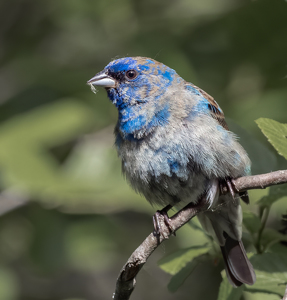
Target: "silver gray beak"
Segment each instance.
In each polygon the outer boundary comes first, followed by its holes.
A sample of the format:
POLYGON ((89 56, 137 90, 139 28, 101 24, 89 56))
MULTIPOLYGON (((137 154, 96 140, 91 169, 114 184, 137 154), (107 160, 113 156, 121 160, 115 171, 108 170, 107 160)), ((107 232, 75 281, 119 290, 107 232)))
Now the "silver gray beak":
POLYGON ((92 87, 93 86, 99 86, 107 88, 115 88, 116 86, 116 80, 106 74, 105 71, 101 71, 101 72, 97 74, 86 83, 92 87))

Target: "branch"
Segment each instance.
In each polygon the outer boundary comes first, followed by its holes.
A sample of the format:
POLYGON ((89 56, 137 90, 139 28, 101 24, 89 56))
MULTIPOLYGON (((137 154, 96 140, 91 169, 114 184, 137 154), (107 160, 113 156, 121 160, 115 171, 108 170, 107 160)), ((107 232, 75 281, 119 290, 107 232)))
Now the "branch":
MULTIPOLYGON (((160 218, 161 231, 162 233, 158 238, 152 233, 147 237, 139 247, 135 250, 121 270, 117 280, 115 292, 113 296, 113 300, 128 300, 136 285, 136 276, 146 262, 149 257, 158 246, 172 234, 162 218, 160 218)), ((233 180, 232 182, 237 192, 242 192, 251 189, 263 189, 269 186, 279 184, 287 183, 287 170, 283 170, 265 174, 243 177, 233 180)), ((189 221, 200 212, 206 208, 206 204, 203 200, 200 205, 189 204, 182 209, 170 218, 170 227, 176 231, 189 221)))
POLYGON ((233 185, 234 183, 235 189, 239 192, 241 192, 252 189, 265 189, 265 188, 273 185, 282 184, 287 182, 287 170, 281 170, 273 172, 270 173, 251 176, 241 177, 233 180, 233 185))

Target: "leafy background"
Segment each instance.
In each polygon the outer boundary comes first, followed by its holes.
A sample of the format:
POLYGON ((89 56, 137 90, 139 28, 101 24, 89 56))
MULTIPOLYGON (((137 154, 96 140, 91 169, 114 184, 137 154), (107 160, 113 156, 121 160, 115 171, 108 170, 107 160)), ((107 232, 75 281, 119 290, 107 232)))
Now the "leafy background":
MULTIPOLYGON (((287 124, 287 99, 286 70, 287 2, 282 0, 241 0, 115 1, 67 0, 55 1, 5 0, 0 2, 0 106, 0 215, 0 300, 74 300, 111 299, 118 272, 130 254, 152 230, 151 216, 155 209, 132 191, 121 176, 120 165, 113 147, 113 127, 117 118, 117 112, 101 89, 95 96, 85 82, 103 68, 112 58, 137 55, 155 58, 173 68, 184 78, 199 86, 215 97, 224 111, 231 128, 239 135, 253 162, 253 174, 287 168, 285 159, 277 155, 255 123, 257 118, 269 118, 287 124)), ((204 240, 199 230, 186 226, 155 252, 139 276, 133 299, 217 299, 221 278, 222 262, 202 262, 174 295, 166 289, 170 276, 157 267, 158 260, 178 249, 197 246, 204 240)), ((286 196, 273 205, 266 227, 275 231, 282 228, 281 215, 286 212, 286 196)), ((268 190, 250 192, 252 204, 243 210, 257 212, 256 200, 268 194, 268 190)), ((257 299, 258 295, 245 292, 244 299, 257 299)), ((280 299, 275 295, 260 295, 260 299, 280 299)), ((228 285, 219 289, 222 296, 228 285)))

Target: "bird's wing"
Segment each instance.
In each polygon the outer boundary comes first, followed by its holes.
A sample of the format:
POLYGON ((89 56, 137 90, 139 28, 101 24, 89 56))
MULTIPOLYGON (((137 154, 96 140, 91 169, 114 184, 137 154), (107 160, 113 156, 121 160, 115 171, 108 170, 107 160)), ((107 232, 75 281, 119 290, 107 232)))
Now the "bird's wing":
POLYGON ((211 96, 203 90, 196 86, 192 84, 193 87, 196 88, 209 103, 208 107, 210 111, 212 117, 217 120, 220 125, 227 130, 229 130, 228 126, 225 120, 224 114, 217 103, 212 96, 211 96))
MULTIPOLYGON (((191 85, 195 88, 196 88, 209 103, 208 107, 210 111, 212 117, 217 120, 220 125, 227 130, 229 130, 228 126, 225 120, 224 114, 217 103, 212 96, 211 96, 203 90, 193 84, 191 85)), ((239 193, 240 198, 246 203, 248 204, 250 203, 249 198, 247 191, 245 192, 243 192, 239 193)))

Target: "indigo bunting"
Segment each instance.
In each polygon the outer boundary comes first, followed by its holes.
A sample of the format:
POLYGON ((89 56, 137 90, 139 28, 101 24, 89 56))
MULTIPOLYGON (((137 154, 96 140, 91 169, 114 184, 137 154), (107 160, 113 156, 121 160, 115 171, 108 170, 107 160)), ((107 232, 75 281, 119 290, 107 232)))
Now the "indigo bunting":
POLYGON ((203 227, 219 244, 223 255, 227 276, 231 284, 236 287, 244 283, 251 285, 255 282, 256 278, 254 270, 247 256, 241 240, 242 232, 242 213, 240 203, 240 197, 248 203, 248 195, 239 194, 232 187, 232 179, 250 174, 250 161, 247 154, 233 133, 229 131, 225 121, 223 112, 215 100, 203 90, 181 78, 174 70, 155 60, 143 57, 127 57, 112 61, 100 72, 87 82, 91 87, 100 86, 106 89, 109 98, 118 110, 118 120, 115 130, 115 144, 118 154, 122 161, 122 170, 132 187, 146 198, 150 203, 169 207, 190 203, 198 206, 204 198, 208 205, 207 209, 197 216, 203 227), (228 187, 230 192, 223 194, 220 189, 224 184, 228 187))

